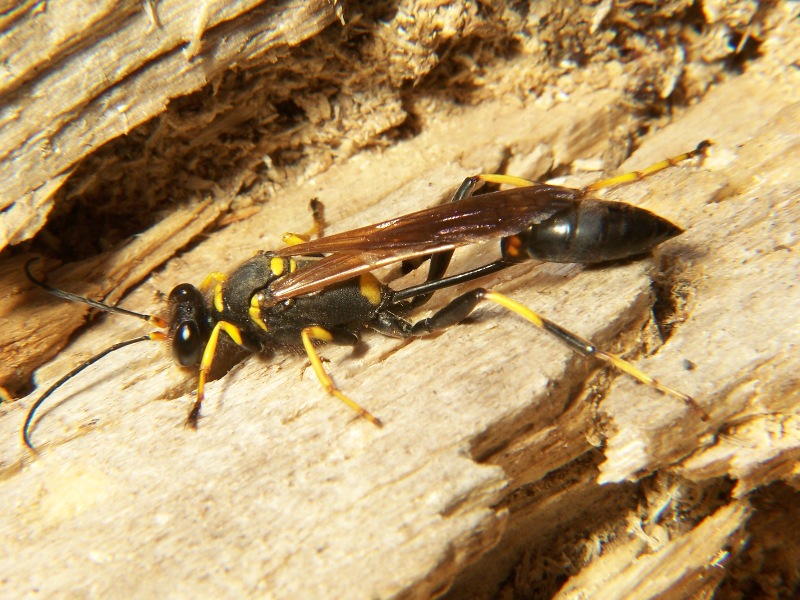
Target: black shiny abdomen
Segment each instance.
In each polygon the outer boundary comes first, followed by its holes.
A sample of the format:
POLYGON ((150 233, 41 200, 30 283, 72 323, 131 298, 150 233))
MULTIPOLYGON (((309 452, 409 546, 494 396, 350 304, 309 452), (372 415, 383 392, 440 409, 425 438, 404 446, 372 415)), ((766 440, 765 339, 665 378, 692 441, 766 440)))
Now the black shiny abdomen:
POLYGON ((682 233, 681 229, 667 220, 647 210, 624 203, 586 199, 556 213, 539 223, 533 225, 523 234, 528 254, 533 258, 550 262, 591 263, 602 262, 630 257, 644 253, 666 240, 682 233))

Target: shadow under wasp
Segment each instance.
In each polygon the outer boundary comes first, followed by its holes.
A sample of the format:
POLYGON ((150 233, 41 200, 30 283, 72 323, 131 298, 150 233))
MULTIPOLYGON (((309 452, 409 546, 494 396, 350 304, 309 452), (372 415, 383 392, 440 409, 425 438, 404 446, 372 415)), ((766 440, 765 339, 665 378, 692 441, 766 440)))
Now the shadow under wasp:
MULTIPOLYGON (((503 294, 479 287, 460 295, 431 316, 412 323, 406 317, 429 300, 435 291, 465 283, 533 258, 541 261, 594 264, 638 256, 682 232, 681 228, 650 211, 625 203, 592 198, 590 193, 603 188, 633 182, 685 160, 704 154, 711 142, 703 141, 693 150, 638 171, 599 181, 581 189, 529 181, 514 176, 487 174, 466 178, 450 202, 379 223, 309 241, 310 235, 285 235, 286 248, 275 251, 261 251, 228 274, 213 272, 198 287, 184 282, 170 292, 168 319, 137 313, 54 288, 30 274, 30 260, 25 271, 32 282, 59 297, 88 304, 100 310, 134 316, 163 329, 113 345, 75 367, 44 392, 30 407, 22 428, 22 442, 34 451, 30 433, 36 411, 54 391, 96 361, 123 347, 146 340, 170 340, 174 359, 182 366, 200 366, 196 398, 188 414, 187 425, 196 428, 216 348, 223 333, 239 346, 255 354, 285 347, 303 347, 324 390, 379 427, 382 421, 339 390, 325 370, 315 345, 325 343, 353 346, 358 342, 360 329, 368 328, 390 337, 417 338, 462 322, 483 301, 492 301, 528 320, 578 353, 603 360, 645 384, 683 401, 705 421, 708 416, 690 396, 659 382, 620 357, 597 349, 593 344, 503 294), (480 267, 452 275, 445 275, 456 247, 501 238, 501 258, 480 267), (399 262, 416 267, 429 260, 425 282, 398 291, 379 281, 371 271, 399 262), (513 188, 473 195, 483 183, 508 184, 513 188)), ((321 205, 313 205, 316 230, 322 228, 321 205)))

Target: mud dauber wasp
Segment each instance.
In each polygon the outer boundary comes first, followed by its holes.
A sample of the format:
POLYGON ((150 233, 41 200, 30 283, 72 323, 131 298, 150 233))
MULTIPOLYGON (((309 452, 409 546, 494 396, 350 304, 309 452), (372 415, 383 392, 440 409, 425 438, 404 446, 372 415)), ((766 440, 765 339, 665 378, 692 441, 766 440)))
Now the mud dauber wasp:
MULTIPOLYGON (((227 275, 215 271, 198 287, 181 283, 168 295, 169 315, 166 320, 93 301, 52 287, 31 275, 29 260, 25 271, 33 283, 64 299, 86 303, 95 308, 140 318, 164 330, 115 344, 77 366, 45 391, 29 409, 22 430, 22 441, 33 451, 30 431, 36 411, 55 390, 90 365, 122 347, 147 340, 170 340, 174 359, 182 366, 200 365, 196 399, 187 417, 187 425, 196 428, 204 395, 204 389, 222 331, 248 352, 264 352, 283 347, 303 347, 323 388, 379 427, 381 421, 339 390, 324 369, 314 344, 325 342, 348 346, 358 343, 358 329, 369 328, 389 336, 404 338, 420 337, 463 321, 481 301, 490 300, 521 316, 581 354, 602 359, 645 384, 684 401, 705 420, 709 418, 690 396, 660 383, 620 357, 595 348, 593 344, 504 295, 481 287, 462 294, 431 316, 412 323, 404 318, 427 301, 435 291, 468 282, 531 258, 549 262, 601 263, 636 256, 679 234, 682 229, 650 211, 629 204, 592 198, 591 191, 635 181, 685 160, 704 154, 711 142, 703 141, 693 150, 639 171, 600 181, 580 189, 528 181, 512 176, 489 174, 466 178, 451 202, 364 227, 310 241, 310 235, 285 235, 286 249, 258 253, 227 275), (456 275, 445 275, 456 247, 501 238, 501 259, 456 275), (416 267, 429 259, 426 282, 396 292, 371 274, 377 268, 400 262, 416 267), (512 189, 473 195, 483 183, 510 184, 512 189)), ((318 208, 313 206, 316 227, 322 228, 318 208)))

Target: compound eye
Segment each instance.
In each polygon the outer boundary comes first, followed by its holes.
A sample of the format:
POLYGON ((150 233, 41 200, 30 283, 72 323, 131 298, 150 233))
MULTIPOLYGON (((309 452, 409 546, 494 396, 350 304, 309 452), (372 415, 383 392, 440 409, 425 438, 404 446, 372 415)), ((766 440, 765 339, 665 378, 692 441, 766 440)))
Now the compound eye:
POLYGON ((181 303, 197 301, 196 299, 199 295, 194 287, 189 284, 182 284, 175 287, 170 293, 169 300, 172 303, 181 303))
POLYGON ((199 363, 203 351, 202 340, 197 324, 192 322, 184 322, 179 325, 176 330, 172 342, 172 349, 175 360, 182 366, 191 366, 199 363))

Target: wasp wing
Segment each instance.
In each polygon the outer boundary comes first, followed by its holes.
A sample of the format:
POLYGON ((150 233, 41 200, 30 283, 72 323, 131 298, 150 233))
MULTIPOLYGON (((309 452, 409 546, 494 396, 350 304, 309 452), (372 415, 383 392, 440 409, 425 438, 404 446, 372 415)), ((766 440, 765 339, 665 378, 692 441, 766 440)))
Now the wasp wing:
POLYGON ((270 288, 276 302, 299 295, 312 292, 386 265, 470 244, 512 235, 570 205, 578 199, 578 190, 543 184, 473 196, 457 202, 436 206, 379 223, 347 231, 279 250, 276 255, 297 257, 330 254, 307 266, 274 282, 270 288))
POLYGON ((391 248, 359 253, 339 252, 327 256, 277 280, 270 287, 270 291, 276 302, 285 300, 299 295, 313 292, 379 268, 404 260, 429 255, 436 252, 455 249, 455 244, 441 246, 420 246, 401 250, 391 248))

